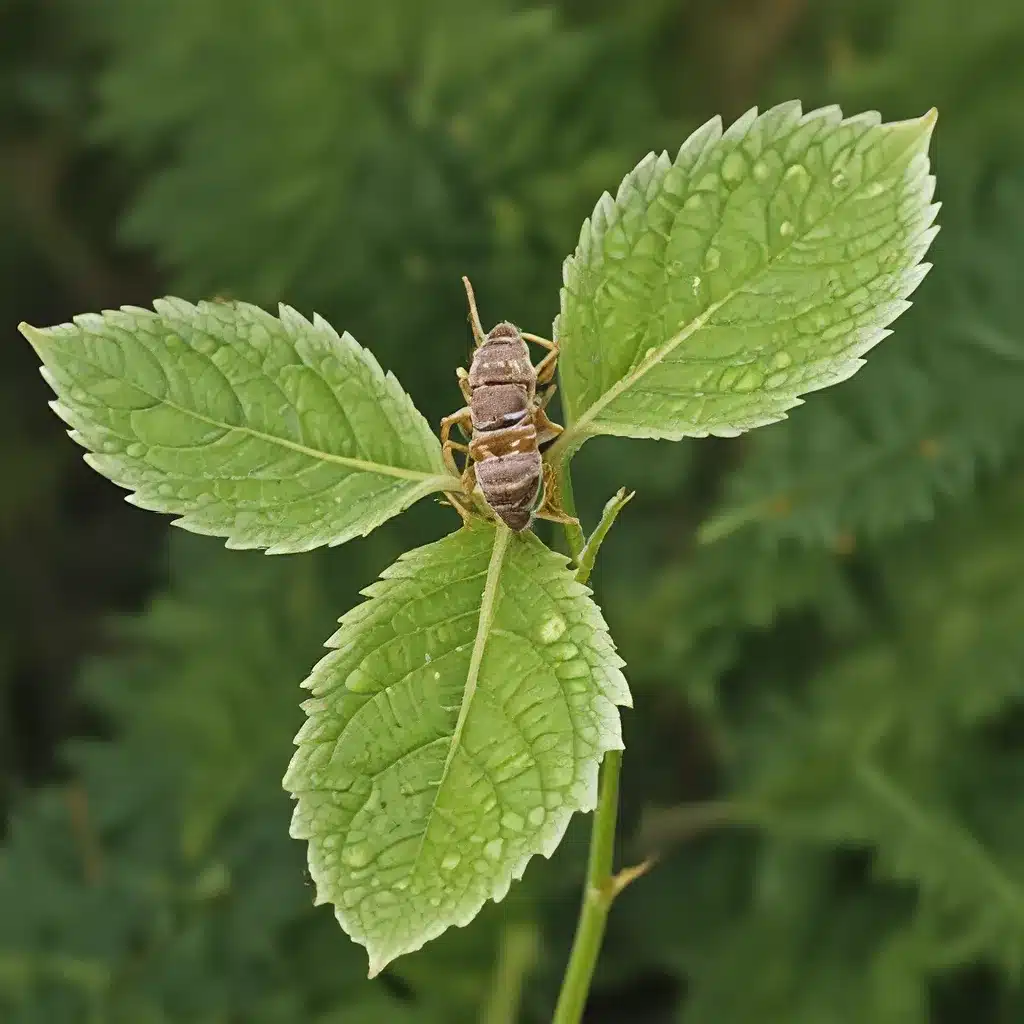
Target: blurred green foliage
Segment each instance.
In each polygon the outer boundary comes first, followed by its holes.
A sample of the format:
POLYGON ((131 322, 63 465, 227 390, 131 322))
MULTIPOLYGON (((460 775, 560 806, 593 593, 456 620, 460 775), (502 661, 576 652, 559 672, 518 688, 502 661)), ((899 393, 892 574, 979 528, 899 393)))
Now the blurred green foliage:
POLYGON ((451 512, 429 505, 338 551, 271 559, 168 531, 159 518, 132 509, 76 459, 13 325, 178 292, 191 299, 217 294, 319 311, 394 367, 432 421, 458 404, 453 372, 469 352, 459 274, 472 275, 485 315, 544 333, 556 309, 560 266, 593 202, 651 148, 674 148, 701 121, 792 97, 903 118, 937 105, 936 160, 943 227, 915 305, 856 377, 750 437, 666 444, 600 439, 577 459, 577 493, 588 519, 620 484, 639 490, 605 545, 594 582, 627 665, 638 707, 627 718, 622 858, 660 850, 660 864, 616 903, 592 1003, 592 1021, 704 1024, 1009 1024, 1024 1018, 1024 835, 1016 809, 1024 777, 1024 338, 1018 306, 1024 259, 1024 10, 1017 0, 984 0, 967 10, 952 0, 635 0, 567 0, 544 7, 501 0, 380 0, 370 5, 318 0, 0 0, 0 306, 8 328, 0 354, 0 788, 8 820, 0 853, 0 1019, 18 1024, 475 1022, 508 964, 522 990, 522 1022, 546 1020, 569 946, 585 856, 587 821, 576 822, 551 863, 535 862, 508 900, 367 983, 362 956, 313 899, 280 781, 300 719, 298 686, 337 617, 399 552, 455 524, 451 512), (532 958, 509 937, 532 935, 532 958))

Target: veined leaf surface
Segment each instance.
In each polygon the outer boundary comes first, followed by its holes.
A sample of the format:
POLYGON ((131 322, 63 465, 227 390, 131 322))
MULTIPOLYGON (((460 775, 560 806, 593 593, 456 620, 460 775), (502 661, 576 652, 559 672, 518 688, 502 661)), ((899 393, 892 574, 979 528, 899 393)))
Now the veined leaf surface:
POLYGON ((344 930, 368 948, 371 977, 397 956, 417 949, 452 925, 467 925, 488 898, 500 901, 534 854, 551 855, 574 811, 592 809, 596 803, 598 765, 605 751, 622 747, 617 705, 629 704, 629 692, 600 611, 559 556, 528 532, 519 536, 483 521, 403 556, 364 592, 370 599, 346 615, 328 645, 333 648, 304 684, 314 695, 304 705, 309 719, 296 738, 297 750, 283 784, 298 798, 291 834, 309 841, 308 859, 320 902, 332 902, 344 930))
POLYGON ((936 231, 927 149, 936 113, 915 120, 883 125, 874 112, 846 119, 834 106, 804 115, 796 102, 744 115, 723 134, 720 119, 711 120, 684 143, 675 159, 650 153, 623 181, 614 200, 606 193, 584 225, 576 252, 566 260, 557 335, 561 345, 560 374, 568 428, 556 444, 571 449, 595 433, 675 439, 685 436, 732 435, 782 418, 802 394, 849 378, 862 364, 861 356, 888 333, 884 328, 909 305, 905 301, 929 268, 920 261, 936 231))
POLYGON ((155 311, 132 307, 76 317, 73 323, 42 329, 20 325, 45 365, 43 373, 57 394, 54 410, 72 427, 71 436, 91 452, 85 458, 93 468, 133 493, 127 499, 144 508, 177 514, 176 524, 195 532, 226 537, 229 548, 266 548, 273 553, 300 551, 364 535, 423 496, 459 484, 446 474, 438 440, 393 376, 347 333, 340 336, 319 316, 311 322, 284 305, 278 319, 251 304, 204 301, 197 306, 170 297, 154 303, 155 311))

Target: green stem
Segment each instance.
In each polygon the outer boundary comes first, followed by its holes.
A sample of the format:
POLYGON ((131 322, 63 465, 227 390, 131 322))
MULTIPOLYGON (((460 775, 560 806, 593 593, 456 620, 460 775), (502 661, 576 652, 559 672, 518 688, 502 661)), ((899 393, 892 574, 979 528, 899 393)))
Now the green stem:
POLYGON ((590 852, 583 900, 572 950, 554 1015, 551 1024, 580 1024, 603 939, 609 909, 617 893, 612 870, 622 752, 616 749, 606 753, 602 766, 599 797, 592 830, 590 852))
MULTIPOLYGON (((601 768, 598 802, 593 821, 585 887, 577 929, 552 1024, 577 1024, 581 1021, 601 946, 609 909, 619 889, 612 873, 618 802, 618 790, 622 759, 620 749, 606 752, 601 768)), ((572 516, 576 515, 574 495, 567 464, 562 462, 557 471, 562 507, 572 516)), ((581 527, 566 523, 565 535, 572 556, 578 563, 585 547, 585 538, 581 527)), ((588 565, 581 566, 580 573, 587 576, 594 560, 590 557, 588 565)))
MULTIPOLYGON (((577 516, 573 487, 567 461, 557 465, 555 470, 556 482, 563 510, 573 517, 577 516)), ((585 535, 579 523, 573 524, 563 524, 564 533, 572 559, 577 562, 586 544, 585 535)))

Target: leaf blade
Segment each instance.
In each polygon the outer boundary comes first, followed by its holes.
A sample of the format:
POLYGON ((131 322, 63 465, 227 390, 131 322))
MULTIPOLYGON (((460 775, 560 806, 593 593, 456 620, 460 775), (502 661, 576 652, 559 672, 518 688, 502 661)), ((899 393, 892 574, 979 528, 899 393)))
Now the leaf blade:
POLYGON ((605 751, 622 746, 616 705, 629 703, 629 693, 600 612, 566 567, 566 559, 548 550, 531 534, 517 535, 483 522, 405 555, 364 592, 370 599, 344 617, 327 654, 304 684, 313 694, 284 785, 298 799, 291 834, 309 841, 309 862, 320 902, 333 902, 344 930, 369 950, 371 974, 454 925, 468 924, 487 899, 500 900, 536 852, 551 855, 574 811, 591 809, 596 801, 598 764, 605 751))
POLYGON ((319 316, 311 322, 284 305, 277 318, 248 303, 203 302, 197 306, 171 298, 155 301, 153 311, 133 307, 76 317, 73 323, 42 329, 23 324, 20 328, 44 363, 43 374, 58 396, 52 407, 72 427, 71 436, 90 451, 85 460, 96 470, 132 492, 127 499, 143 508, 179 515, 176 524, 194 532, 226 537, 229 548, 263 547, 274 553, 301 551, 363 535, 425 495, 451 486, 435 437, 402 388, 349 334, 339 335, 319 316))
POLYGON ((863 354, 886 335, 884 327, 906 308, 906 300, 928 268, 919 262, 934 234, 933 178, 928 174, 927 146, 936 116, 882 126, 872 114, 842 120, 836 107, 803 115, 797 103, 779 105, 758 118, 752 110, 724 133, 716 118, 685 141, 675 160, 650 154, 624 180, 615 199, 603 196, 564 267, 561 310, 556 326, 567 428, 555 445, 569 451, 597 433, 676 439, 686 436, 731 435, 782 418, 803 393, 836 383, 858 370, 863 354))

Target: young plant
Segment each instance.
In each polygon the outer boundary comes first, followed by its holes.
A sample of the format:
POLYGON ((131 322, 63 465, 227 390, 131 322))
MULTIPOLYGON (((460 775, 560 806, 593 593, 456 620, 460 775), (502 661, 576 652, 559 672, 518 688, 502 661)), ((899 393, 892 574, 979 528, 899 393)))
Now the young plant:
MULTIPOLYGON (((927 149, 936 115, 885 125, 874 112, 845 119, 835 107, 804 114, 796 102, 743 116, 725 132, 716 118, 687 138, 676 156, 648 154, 623 181, 615 198, 603 195, 564 266, 560 313, 554 327, 564 430, 547 422, 534 368, 520 365, 513 385, 524 389, 515 422, 537 428, 523 451, 555 437, 512 487, 517 505, 505 504, 492 461, 481 493, 472 466, 516 452, 465 410, 446 419, 444 448, 401 387, 354 338, 282 305, 278 318, 246 303, 158 300, 152 310, 124 307, 42 330, 21 324, 58 399, 52 403, 95 469, 131 492, 129 502, 169 514, 185 529, 226 538, 227 546, 290 554, 363 536, 422 497, 443 493, 464 519, 460 528, 440 541, 406 553, 364 592, 368 600, 346 615, 304 685, 311 693, 284 785, 297 799, 291 834, 305 840, 318 903, 331 902, 342 927, 368 950, 371 975, 449 928, 469 924, 487 899, 501 900, 535 853, 552 854, 574 812, 596 810, 588 874, 577 934, 554 1020, 561 1024, 580 1020, 611 901, 640 868, 613 873, 612 856, 622 744, 617 707, 631 703, 622 663, 586 583, 602 540, 629 496, 615 494, 588 540, 574 517, 569 461, 586 440, 600 434, 669 439, 735 434, 782 419, 804 394, 853 375, 929 269, 922 258, 936 232, 927 149), (563 522, 571 559, 548 549, 527 527, 531 509, 563 522), (447 433, 456 421, 475 433, 460 471, 447 433)), ((463 393, 477 412, 475 384, 462 370, 463 393)), ((542 360, 541 385, 551 376, 556 356, 542 360)))

